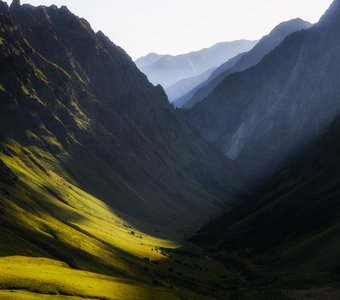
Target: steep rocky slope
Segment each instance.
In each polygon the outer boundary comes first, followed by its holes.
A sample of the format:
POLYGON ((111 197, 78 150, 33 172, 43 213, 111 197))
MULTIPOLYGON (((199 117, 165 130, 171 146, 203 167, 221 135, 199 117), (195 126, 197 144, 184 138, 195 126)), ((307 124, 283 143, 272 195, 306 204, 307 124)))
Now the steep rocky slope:
POLYGON ((207 140, 212 142, 220 148, 227 156, 235 161, 242 170, 246 172, 251 182, 258 181, 276 171, 304 147, 321 134, 338 113, 340 106, 338 99, 340 71, 340 44, 337 39, 340 13, 339 2, 335 1, 332 6, 317 25, 308 30, 304 30, 291 35, 278 47, 269 54, 256 66, 240 73, 235 73, 226 77, 211 94, 207 99, 192 108, 187 114, 188 118, 207 140))

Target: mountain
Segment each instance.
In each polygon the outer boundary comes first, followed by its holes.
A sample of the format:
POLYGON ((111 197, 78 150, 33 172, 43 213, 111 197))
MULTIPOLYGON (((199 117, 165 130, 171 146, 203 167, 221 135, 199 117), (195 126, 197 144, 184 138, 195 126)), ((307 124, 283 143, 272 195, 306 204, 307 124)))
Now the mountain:
POLYGON ((230 161, 209 145, 190 127, 168 101, 163 89, 152 85, 123 50, 112 43, 102 32, 94 32, 86 20, 76 17, 65 7, 20 5, 20 1, 15 0, 10 7, 0 0, 0 257, 0 299, 72 298, 124 299, 211 299, 216 291, 210 291, 212 284, 204 282, 204 276, 209 276, 217 283, 224 269, 212 271, 215 263, 207 262, 198 253, 193 257, 177 253, 182 246, 181 240, 223 209, 234 206, 243 192, 242 182, 230 161), (188 266, 188 262, 210 268, 205 273, 195 272, 188 266))
POLYGON ((208 159, 203 157, 210 152, 210 148, 201 141, 170 106, 162 88, 152 86, 138 70, 123 50, 111 43, 102 32, 94 33, 86 21, 75 17, 63 6, 59 11, 56 7, 35 9, 26 5, 17 8, 12 6, 11 13, 20 29, 16 42, 20 41, 20 32, 23 40, 21 48, 32 47, 32 54, 29 49, 21 56, 28 62, 19 69, 8 66, 10 60, 5 55, 2 65, 6 75, 2 82, 6 95, 14 95, 7 107, 10 112, 10 121, 7 115, 3 116, 4 132, 7 136, 14 131, 19 132, 22 139, 49 147, 59 155, 67 156, 67 167, 73 178, 104 199, 110 199, 114 194, 125 200, 111 199, 116 208, 127 211, 134 207, 139 207, 138 215, 157 217, 164 222, 167 218, 162 212, 166 203, 173 209, 168 221, 172 222, 173 213, 188 211, 185 206, 200 210, 200 204, 210 206, 209 202, 217 200, 225 187, 224 172, 214 178, 219 171, 212 166, 220 164, 217 153, 208 159), (202 189, 203 194, 190 200, 185 195, 189 188, 202 189), (196 174, 182 173, 191 164, 196 174), (210 161, 212 165, 203 169, 201 165, 203 160, 210 161), (36 99, 31 101, 20 101, 20 97, 36 99), (204 182, 217 185, 211 190, 204 182), (206 176, 206 169, 212 167, 209 173, 214 177, 206 176), (66 34, 61 33, 67 26, 71 27, 66 34), (47 11, 49 18, 40 16, 47 11), (52 66, 56 66, 56 70, 48 70, 52 66), (92 182, 93 177, 101 183, 92 182), (8 126, 14 119, 16 124, 8 126), (149 178, 148 182, 144 181, 145 175, 149 178), (39 138, 32 141, 32 135, 39 138), (172 195, 176 190, 176 200, 172 195), (62 74, 54 75, 59 70, 62 74), (59 79, 63 84, 56 84, 59 79), (38 59, 45 60, 45 64, 38 59))
POLYGON ((186 94, 178 98, 173 102, 176 107, 183 108, 190 108, 194 104, 199 102, 203 100, 218 84, 223 78, 224 73, 228 73, 235 65, 246 53, 241 53, 222 64, 220 67, 216 68, 206 81, 204 81, 195 87, 186 94))
POLYGON ((176 56, 166 55, 161 56, 160 59, 154 59, 159 56, 150 53, 146 58, 142 58, 136 61, 138 67, 148 78, 154 85, 160 84, 166 89, 177 82, 184 79, 201 75, 211 69, 219 66, 231 58, 242 52, 250 50, 258 41, 240 40, 236 41, 219 43, 209 48, 204 49, 176 56), (146 64, 146 60, 152 63, 150 64, 146 64))
POLYGON ((271 281, 274 286, 278 286, 295 289, 295 295, 306 296, 311 292, 305 288, 310 287, 316 288, 313 293, 316 297, 320 292, 319 299, 337 299, 339 294, 339 284, 332 286, 332 282, 338 282, 340 260, 338 254, 340 246, 338 238, 340 227, 339 203, 340 165, 339 155, 340 151, 340 117, 338 116, 324 135, 319 138, 293 162, 243 205, 213 222, 202 230, 196 239, 198 242, 223 252, 233 253, 237 251, 242 258, 258 270, 266 270, 260 275, 271 281), (338 291, 332 298, 333 288, 338 291), (328 283, 329 289, 321 288, 328 283), (298 288, 305 292, 299 292, 298 288))
POLYGON ((269 176, 282 167, 310 142, 324 131, 339 111, 340 105, 337 99, 339 90, 337 83, 340 78, 340 58, 339 51, 340 43, 334 40, 337 35, 337 20, 328 13, 314 27, 294 33, 270 53, 257 65, 240 73, 235 73, 226 77, 206 99, 187 112, 187 116, 191 123, 208 141, 212 142, 239 166, 245 173, 251 183, 256 183, 269 176), (333 26, 325 26, 329 19, 333 26))
POLYGON ((166 56, 167 55, 162 55, 155 53, 149 53, 149 54, 140 58, 135 61, 136 65, 140 68, 142 68, 146 66, 148 66, 154 63, 158 60, 166 56))
POLYGON ((183 79, 177 82, 166 89, 165 90, 165 91, 167 95, 171 102, 173 99, 177 99, 179 98, 183 95, 187 93, 203 82, 205 82, 211 75, 215 69, 214 68, 207 71, 200 75, 193 77, 183 79))
POLYGON ((285 38, 294 32, 310 28, 313 25, 301 19, 294 19, 283 23, 282 23, 277 26, 266 36, 261 39, 248 53, 244 53, 230 60, 215 70, 208 80, 197 87, 176 101, 178 103, 183 103, 181 106, 189 108, 205 99, 218 85, 224 78, 230 74, 243 71, 257 64, 269 53, 283 42, 285 38))
MULTIPOLYGON (((340 246, 338 236, 340 228, 339 200, 340 166, 339 154, 340 148, 340 116, 338 111, 336 116, 323 133, 315 139, 266 184, 261 187, 237 208, 213 221, 202 229, 194 238, 197 244, 211 250, 211 257, 224 261, 239 272, 238 280, 234 284, 233 289, 239 292, 242 288, 241 281, 247 281, 250 286, 281 290, 283 299, 338 299, 340 294, 339 285, 339 270, 340 260, 338 254, 340 246)), ((297 34, 292 38, 298 45, 302 39, 313 39, 317 46, 327 42, 328 52, 318 52, 323 58, 322 63, 326 63, 329 55, 333 54, 332 64, 326 64, 332 77, 339 66, 335 50, 330 47, 338 31, 340 22, 340 1, 336 0, 317 25, 307 32, 297 34)), ((331 93, 334 82, 327 82, 331 79, 322 73, 323 83, 331 93)), ((313 125, 311 120, 309 125, 313 125)))

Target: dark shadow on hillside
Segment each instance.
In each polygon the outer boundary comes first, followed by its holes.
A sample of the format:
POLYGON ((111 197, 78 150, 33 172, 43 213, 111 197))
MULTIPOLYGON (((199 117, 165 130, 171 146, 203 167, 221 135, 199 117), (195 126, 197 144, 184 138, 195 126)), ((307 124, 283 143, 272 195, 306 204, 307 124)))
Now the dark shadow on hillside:
POLYGON ((104 202, 113 213, 125 220, 128 225, 144 233, 158 238, 179 240, 190 239, 203 225, 223 212, 232 208, 231 203, 238 203, 244 195, 221 190, 211 182, 211 191, 202 191, 202 187, 195 182, 182 177, 169 176, 168 183, 164 183, 157 186, 146 177, 142 178, 134 178, 133 170, 129 174, 121 175, 122 170, 116 170, 108 165, 104 165, 101 161, 91 156, 74 155, 63 160, 63 167, 77 185, 83 190, 104 202), (179 190, 174 190, 168 187, 178 186, 179 190))

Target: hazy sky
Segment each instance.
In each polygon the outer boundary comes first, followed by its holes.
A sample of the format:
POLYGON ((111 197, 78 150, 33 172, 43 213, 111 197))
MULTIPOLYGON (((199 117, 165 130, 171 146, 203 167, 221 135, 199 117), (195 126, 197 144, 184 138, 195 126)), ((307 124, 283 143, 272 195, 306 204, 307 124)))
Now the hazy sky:
POLYGON ((35 5, 48 5, 55 4, 59 6, 64 5, 68 6, 70 10, 79 16, 86 18, 95 30, 101 30, 112 39, 112 41, 122 47, 135 59, 150 52, 177 54, 208 47, 218 42, 239 39, 257 39, 268 33, 271 29, 279 23, 293 18, 300 17, 308 21, 315 23, 330 5, 333 0, 90 0, 21 0, 22 3, 29 3, 35 5))

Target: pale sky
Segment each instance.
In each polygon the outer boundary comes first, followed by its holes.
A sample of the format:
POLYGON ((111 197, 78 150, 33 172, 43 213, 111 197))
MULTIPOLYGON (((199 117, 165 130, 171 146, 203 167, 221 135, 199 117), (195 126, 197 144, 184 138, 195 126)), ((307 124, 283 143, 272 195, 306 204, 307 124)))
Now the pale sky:
POLYGON ((133 59, 137 58, 150 52, 156 52, 162 54, 180 54, 207 47, 219 42, 240 39, 259 39, 280 22, 299 17, 313 23, 317 22, 322 15, 332 2, 332 0, 90 0, 21 0, 21 3, 29 3, 33 5, 49 5, 54 4, 58 6, 65 5, 75 14, 88 20, 95 31, 102 30, 116 44, 124 48, 133 59))

